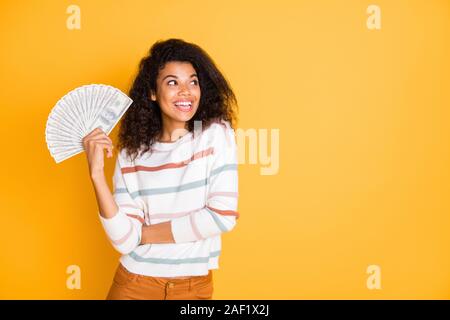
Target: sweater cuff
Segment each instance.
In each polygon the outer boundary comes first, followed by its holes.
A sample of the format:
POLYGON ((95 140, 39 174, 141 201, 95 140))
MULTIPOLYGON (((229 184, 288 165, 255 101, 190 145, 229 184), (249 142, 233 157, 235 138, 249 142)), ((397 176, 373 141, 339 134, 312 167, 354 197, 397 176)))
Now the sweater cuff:
POLYGON ((198 240, 193 231, 191 224, 189 215, 179 218, 178 218, 171 220, 171 229, 172 233, 175 243, 178 243, 193 242, 198 240))
POLYGON ((111 239, 115 240, 120 238, 124 236, 129 231, 130 225, 127 216, 123 212, 119 210, 112 218, 105 218, 98 212, 99 217, 104 229, 111 239))

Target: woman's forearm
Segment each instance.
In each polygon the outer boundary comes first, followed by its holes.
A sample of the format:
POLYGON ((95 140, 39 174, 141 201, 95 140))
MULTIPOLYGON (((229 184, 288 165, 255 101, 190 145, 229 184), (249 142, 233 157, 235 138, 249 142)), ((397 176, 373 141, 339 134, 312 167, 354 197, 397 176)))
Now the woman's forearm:
MULTIPOLYGON (((107 219, 114 217, 117 213, 119 209, 107 184, 104 174, 100 173, 101 174, 92 175, 91 178, 94 188, 98 206, 101 216, 107 219)), ((166 222, 147 226, 143 225, 142 230, 141 244, 160 243, 175 243, 172 233, 170 220, 166 222)))
POLYGON ((98 207, 100 214, 103 218, 109 219, 115 216, 119 209, 116 203, 110 190, 103 172, 102 173, 91 175, 91 180, 94 188, 97 201, 98 207))
POLYGON ((161 223, 152 225, 144 226, 142 228, 142 233, 141 244, 162 243, 175 243, 172 233, 171 228, 171 221, 161 223))

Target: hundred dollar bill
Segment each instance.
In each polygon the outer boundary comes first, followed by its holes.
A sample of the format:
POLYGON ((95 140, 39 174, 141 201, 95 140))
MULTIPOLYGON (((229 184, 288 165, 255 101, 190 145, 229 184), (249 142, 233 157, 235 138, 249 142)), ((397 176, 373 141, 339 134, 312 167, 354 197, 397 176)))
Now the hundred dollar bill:
POLYGON ((115 92, 110 99, 107 100, 105 107, 102 108, 96 116, 94 120, 89 127, 89 132, 96 128, 100 128, 107 134, 109 134, 122 116, 127 110, 133 101, 126 95, 119 92, 115 92))

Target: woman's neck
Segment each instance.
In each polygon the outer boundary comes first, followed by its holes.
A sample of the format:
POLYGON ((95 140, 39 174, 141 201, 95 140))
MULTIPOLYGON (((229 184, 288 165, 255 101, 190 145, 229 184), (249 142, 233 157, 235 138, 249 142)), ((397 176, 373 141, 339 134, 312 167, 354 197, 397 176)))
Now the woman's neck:
POLYGON ((177 141, 177 140, 183 136, 188 133, 187 127, 187 123, 185 122, 173 122, 163 121, 163 126, 162 131, 159 136, 157 140, 160 142, 168 143, 177 141))

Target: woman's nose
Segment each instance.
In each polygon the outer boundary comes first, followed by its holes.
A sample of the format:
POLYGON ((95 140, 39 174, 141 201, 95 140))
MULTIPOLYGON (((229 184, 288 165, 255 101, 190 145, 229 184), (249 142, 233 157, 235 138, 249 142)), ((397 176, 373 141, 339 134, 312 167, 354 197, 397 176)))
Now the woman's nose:
POLYGON ((181 86, 180 89, 179 93, 182 94, 190 94, 189 88, 186 86, 181 86))

